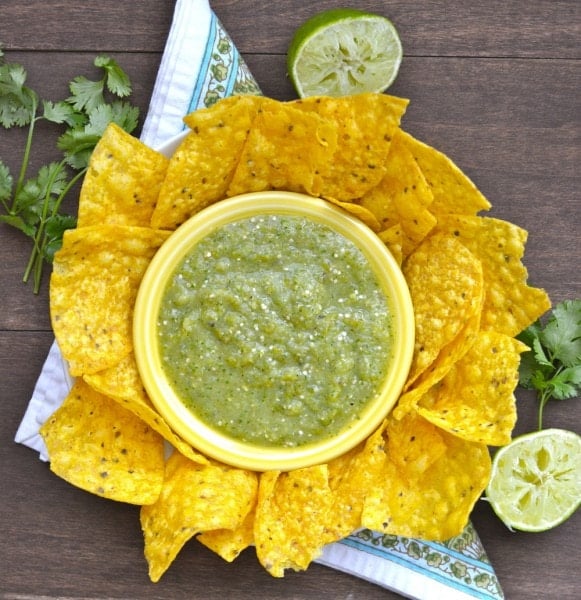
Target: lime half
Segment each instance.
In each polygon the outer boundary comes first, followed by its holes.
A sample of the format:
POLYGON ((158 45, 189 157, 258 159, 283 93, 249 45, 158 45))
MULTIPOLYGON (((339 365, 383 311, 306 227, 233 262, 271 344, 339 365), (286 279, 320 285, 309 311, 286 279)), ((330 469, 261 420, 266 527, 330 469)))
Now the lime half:
POLYGON ((393 83, 397 75, 403 55, 402 46, 397 32, 391 21, 382 16, 347 8, 338 8, 324 11, 310 18, 297 30, 289 47, 287 58, 288 73, 299 97, 322 95, 339 96, 368 92, 382 92, 393 83))
POLYGON ((493 460, 491 476, 486 492, 486 496, 498 516, 509 528, 534 532, 548 530, 560 524, 573 514, 581 502, 581 437, 574 432, 560 429, 547 429, 515 438, 512 442, 498 450, 493 460))

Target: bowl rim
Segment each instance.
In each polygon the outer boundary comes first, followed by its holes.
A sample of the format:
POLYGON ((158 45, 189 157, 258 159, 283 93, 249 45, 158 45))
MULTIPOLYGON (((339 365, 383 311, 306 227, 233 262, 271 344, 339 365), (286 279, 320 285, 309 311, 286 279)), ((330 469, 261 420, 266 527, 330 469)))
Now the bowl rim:
POLYGON ((189 444, 204 455, 229 465, 261 472, 271 470, 286 471, 326 463, 351 449, 371 435, 394 406, 405 383, 412 359, 415 329, 412 303, 406 281, 397 262, 378 236, 363 223, 344 210, 322 199, 288 191, 265 191, 248 193, 222 200, 202 210, 177 228, 157 251, 145 272, 136 297, 133 319, 133 337, 135 358, 141 379, 151 401, 171 428, 189 444), (392 312, 392 345, 389 369, 378 394, 368 402, 357 420, 335 435, 313 443, 287 448, 244 443, 232 438, 202 422, 183 404, 164 375, 158 350, 156 320, 163 293, 174 270, 186 253, 199 241, 217 228, 244 218, 264 214, 287 214, 303 216, 331 227, 353 242, 362 250, 382 284, 392 312))

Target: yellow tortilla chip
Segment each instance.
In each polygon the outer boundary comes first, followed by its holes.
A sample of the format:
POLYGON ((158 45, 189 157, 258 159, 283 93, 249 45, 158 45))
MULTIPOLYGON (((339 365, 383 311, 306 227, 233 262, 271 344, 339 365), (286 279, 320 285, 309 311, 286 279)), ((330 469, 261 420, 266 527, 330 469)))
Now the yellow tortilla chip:
POLYGON ((379 232, 381 228, 381 224, 371 210, 355 202, 343 202, 328 198, 328 201, 332 204, 338 206, 361 221, 374 232, 379 232))
POLYGON ((365 499, 369 491, 381 482, 386 455, 383 433, 385 426, 385 422, 364 443, 345 455, 339 457, 330 462, 328 466, 329 478, 329 486, 333 494, 333 503, 329 513, 327 528, 324 539, 326 543, 334 542, 349 535, 361 526, 361 516, 365 499))
POLYGON ((401 228, 401 220, 399 212, 398 212, 392 196, 387 189, 383 191, 384 183, 387 179, 385 177, 379 183, 362 197, 360 201, 362 206, 371 212, 379 223, 381 230, 386 230, 398 226, 401 228))
POLYGON ((401 266, 403 262, 403 233, 400 225, 396 224, 386 230, 380 231, 377 236, 384 242, 397 262, 401 266))
POLYGON ((415 314, 416 334, 414 353, 406 388, 409 389, 411 385, 435 360, 442 349, 456 338, 469 319, 481 309, 483 286, 482 267, 476 257, 452 236, 439 235, 430 237, 417 248, 404 263, 403 272, 409 287, 415 314))
POLYGON ((254 530, 255 512, 253 509, 247 516, 239 527, 232 529, 222 529, 204 532, 199 535, 197 540, 228 562, 234 561, 242 551, 254 544, 254 530))
POLYGON ((529 286, 527 282, 528 274, 521 260, 524 254, 527 232, 523 229, 509 222, 489 217, 474 217, 458 215, 447 215, 439 218, 438 231, 454 236, 478 258, 482 264, 485 287, 484 305, 482 311, 482 328, 494 330, 510 336, 515 336, 535 321, 550 308, 551 302, 546 292, 542 289, 529 286))
POLYGON ((337 134, 337 147, 328 170, 324 172, 320 196, 338 201, 350 201, 360 198, 378 183, 386 172, 386 161, 392 138, 407 107, 408 100, 384 94, 359 94, 340 98, 320 97, 303 98, 292 103, 297 109, 309 112, 314 112, 334 124, 337 134))
POLYGON ((161 188, 158 201, 151 219, 152 228, 174 229, 203 208, 225 197, 252 123, 260 107, 269 100, 251 95, 247 96, 234 96, 217 102, 208 109, 200 109, 185 117, 184 121, 190 128, 190 132, 180 145, 170 160, 166 177, 161 188))
POLYGON ((239 527, 253 507, 256 500, 257 478, 255 473, 218 464, 201 465, 191 461, 177 451, 167 460, 165 478, 159 499, 154 504, 142 507, 140 517, 145 543, 145 554, 149 567, 149 575, 152 582, 157 582, 173 561, 186 542, 200 532, 221 529, 234 529, 239 527))
POLYGON ((112 122, 107 128, 93 151, 80 193, 77 226, 82 227, 97 225, 114 224, 145 227, 149 225, 152 213, 167 169, 168 159, 158 152, 150 148, 112 122))
POLYGON ((433 200, 433 195, 417 163, 403 140, 403 134, 400 129, 396 129, 389 150, 386 161, 386 173, 377 185, 368 192, 361 200, 361 205, 370 210, 381 223, 381 229, 384 230, 399 224, 405 234, 403 250, 405 256, 409 255, 414 248, 426 237, 436 224, 436 219, 428 208, 433 200))
POLYGON ((123 407, 132 412, 146 423, 182 454, 191 460, 203 464, 208 464, 208 459, 195 450, 172 430, 156 409, 147 395, 140 378, 133 352, 126 357, 117 364, 97 373, 84 375, 84 380, 94 389, 120 403, 123 407))
POLYGON ((332 499, 328 484, 328 472, 326 464, 284 473, 276 471, 265 472, 260 477, 259 489, 254 531, 256 550, 259 561, 268 572, 275 577, 283 577, 285 569, 304 570, 321 553, 324 542, 325 525, 332 499))
POLYGON ((520 354, 529 348, 514 338, 492 331, 482 331, 478 335, 474 343, 464 356, 456 363, 438 385, 433 387, 418 403, 418 411, 423 417, 437 426, 466 440, 497 446, 509 443, 516 420, 516 406, 513 392, 518 383, 520 354))
POLYGON ((162 488, 164 465, 163 439, 141 420, 111 399, 93 390, 82 380, 77 380, 65 401, 41 428, 40 432, 47 446, 51 470, 60 477, 72 484, 94 494, 113 500, 141 505, 154 503, 157 499, 162 488))
POLYGON ((425 472, 445 454, 447 448, 438 428, 434 427, 431 423, 414 415, 407 415, 404 419, 400 420, 389 418, 384 429, 384 434, 386 438, 386 453, 388 460, 394 464, 397 469, 419 480, 425 472))
POLYGON ((480 327, 480 310, 470 317, 460 330, 456 337, 442 348, 433 362, 406 390, 400 397, 392 415, 399 419, 411 412, 416 411, 419 400, 436 384, 444 378, 456 362, 463 357, 475 341, 480 327))
POLYGON ((337 135, 332 123, 315 114, 304 113, 290 104, 273 102, 264 105, 254 120, 227 193, 229 197, 243 193, 277 189, 318 195, 322 179, 321 171, 328 169, 337 144, 337 135))
POLYGON ((50 302, 52 326, 59 346, 73 376, 94 373, 116 364, 132 351, 132 316, 134 300, 144 272, 154 254, 169 234, 145 228, 114 225, 106 225, 67 230, 64 235, 62 248, 55 256, 50 288, 50 302))
POLYGON ((486 445, 466 441, 426 423, 422 423, 423 417, 409 415, 402 421, 390 420, 385 434, 388 441, 398 428, 403 428, 408 441, 405 447, 393 445, 389 447, 382 484, 377 486, 367 497, 362 516, 362 525, 367 528, 395 535, 432 540, 446 540, 460 533, 466 525, 471 511, 486 485, 490 474, 490 456, 486 445), (410 456, 409 460, 402 460, 398 453, 403 451, 410 456), (432 455, 435 439, 437 448, 435 461, 432 455))
POLYGON ((418 140, 406 132, 402 132, 402 137, 405 144, 411 152, 418 164, 433 194, 433 201, 430 205, 430 211, 437 217, 448 213, 475 215, 482 210, 489 210, 491 206, 489 202, 468 177, 451 159, 441 152, 418 140))

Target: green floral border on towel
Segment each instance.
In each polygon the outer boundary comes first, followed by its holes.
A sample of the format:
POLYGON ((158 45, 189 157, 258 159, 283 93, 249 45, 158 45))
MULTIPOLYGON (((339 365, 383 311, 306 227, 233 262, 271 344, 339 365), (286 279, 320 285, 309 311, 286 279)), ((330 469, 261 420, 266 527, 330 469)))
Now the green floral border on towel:
POLYGON ((364 528, 339 543, 373 554, 379 555, 387 560, 404 565, 416 571, 422 571, 425 575, 449 585, 477 598, 499 600, 505 597, 478 535, 470 522, 462 533, 445 542, 431 542, 375 532, 364 528))
POLYGON ((212 13, 210 28, 200 72, 200 76, 193 91, 188 112, 201 108, 211 107, 218 99, 234 95, 252 94, 260 95, 261 91, 246 64, 229 36, 216 16, 212 13))

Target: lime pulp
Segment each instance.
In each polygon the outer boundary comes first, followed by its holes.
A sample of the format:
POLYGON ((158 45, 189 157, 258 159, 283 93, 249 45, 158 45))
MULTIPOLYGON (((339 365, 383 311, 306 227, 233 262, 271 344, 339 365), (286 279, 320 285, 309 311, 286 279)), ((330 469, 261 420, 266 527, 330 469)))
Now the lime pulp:
POLYGON ((499 449, 493 459, 491 477, 486 490, 486 497, 501 520, 511 529, 535 532, 548 530, 562 523, 576 511, 581 501, 581 437, 574 432, 561 429, 547 429, 524 435, 514 439, 511 443, 499 449))
POLYGON ((299 97, 323 95, 340 96, 370 92, 382 92, 392 84, 396 77, 402 60, 403 50, 396 28, 387 18, 354 9, 341 8, 327 10, 313 16, 297 29, 288 50, 287 61, 289 75, 299 97))

